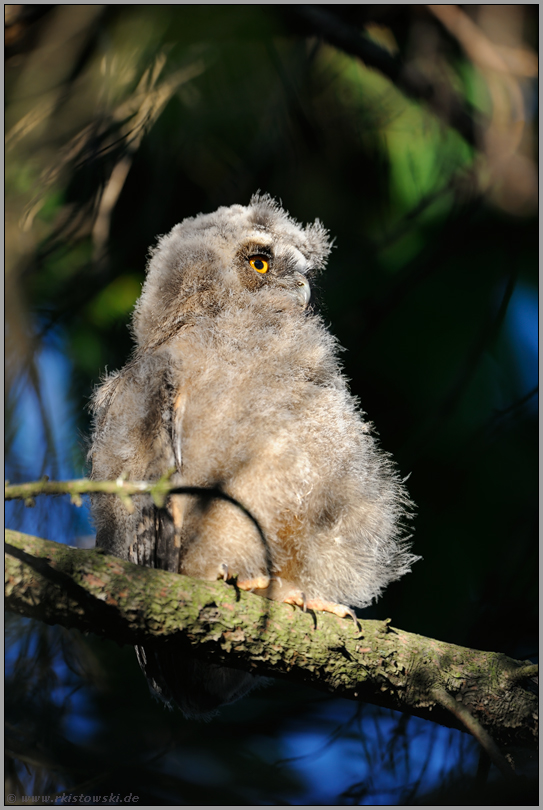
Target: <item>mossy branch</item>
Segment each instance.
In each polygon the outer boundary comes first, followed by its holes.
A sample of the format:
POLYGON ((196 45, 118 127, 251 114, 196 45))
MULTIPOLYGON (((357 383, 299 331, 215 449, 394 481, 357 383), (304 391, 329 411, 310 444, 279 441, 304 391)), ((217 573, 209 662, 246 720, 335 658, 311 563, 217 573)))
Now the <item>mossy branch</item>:
POLYGON ((532 663, 510 659, 503 654, 473 650, 412 634, 391 626, 389 621, 361 621, 358 628, 352 621, 327 614, 303 613, 299 608, 267 600, 223 582, 202 581, 136 565, 107 555, 98 549, 80 550, 6 529, 6 605, 9 611, 109 638, 121 644, 156 643, 177 637, 192 645, 197 655, 256 673, 291 678, 344 697, 400 710, 449 726, 463 727, 459 712, 452 713, 444 697, 445 693, 462 705, 498 746, 521 745, 535 748, 537 732, 537 697, 526 685, 535 672, 532 663))

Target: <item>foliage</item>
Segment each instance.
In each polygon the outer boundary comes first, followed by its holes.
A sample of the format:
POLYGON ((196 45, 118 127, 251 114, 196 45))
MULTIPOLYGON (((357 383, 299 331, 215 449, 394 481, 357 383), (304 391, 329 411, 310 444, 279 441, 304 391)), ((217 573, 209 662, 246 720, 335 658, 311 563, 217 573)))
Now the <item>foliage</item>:
MULTIPOLYGON (((341 344, 353 389, 406 476, 417 511, 414 551, 425 558, 366 615, 387 617, 413 632, 521 658, 534 655, 536 634, 536 333, 537 233, 534 154, 537 6, 369 6, 30 5, 6 7, 6 333, 7 475, 12 480, 83 475, 88 396, 105 368, 121 367, 132 349, 127 323, 141 285, 148 247, 182 218, 237 202, 246 203, 257 188, 275 195, 298 221, 321 219, 337 241, 319 297, 341 344)), ((297 722, 308 736, 330 726, 330 717, 347 718, 342 705, 283 684, 255 694, 203 727, 153 705, 131 654, 91 638, 75 642, 61 630, 10 618, 7 697, 14 748, 9 774, 28 793, 100 785, 104 792, 137 791, 148 804, 211 803, 378 803, 406 803, 421 803, 421 794, 455 776, 444 773, 417 787, 417 752, 426 746, 432 771, 439 746, 411 723, 370 713, 377 732, 358 739, 361 760, 344 797, 332 796, 314 774, 310 790, 297 763, 273 766, 285 753, 297 722), (399 774, 402 750, 410 766, 399 774)), ((60 505, 8 510, 8 525, 44 536, 63 535, 67 542, 92 532, 81 509, 60 505)), ((473 758, 465 750, 456 775, 471 774, 473 758)), ((332 739, 342 746, 351 732, 347 721, 332 739)))

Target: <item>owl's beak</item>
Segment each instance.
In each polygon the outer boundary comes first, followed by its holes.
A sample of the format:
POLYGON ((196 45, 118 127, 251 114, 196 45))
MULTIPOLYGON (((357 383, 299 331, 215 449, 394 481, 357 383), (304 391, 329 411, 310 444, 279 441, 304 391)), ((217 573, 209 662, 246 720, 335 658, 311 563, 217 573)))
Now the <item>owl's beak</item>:
POLYGON ((286 288, 290 296, 301 305, 304 310, 308 306, 311 296, 311 289, 308 281, 306 277, 300 273, 295 272, 292 276, 279 282, 280 285, 286 288))

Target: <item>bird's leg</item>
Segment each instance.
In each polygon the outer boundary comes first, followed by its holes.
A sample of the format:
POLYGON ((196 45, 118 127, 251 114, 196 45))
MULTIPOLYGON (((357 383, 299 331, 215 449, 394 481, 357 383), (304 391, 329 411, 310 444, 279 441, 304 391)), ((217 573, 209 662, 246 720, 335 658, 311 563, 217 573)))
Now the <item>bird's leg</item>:
POLYGON ((308 610, 329 612, 341 618, 351 617, 358 627, 358 621, 355 612, 347 606, 319 599, 307 599, 302 591, 296 590, 285 595, 282 601, 288 604, 292 604, 301 607, 305 612, 308 610))

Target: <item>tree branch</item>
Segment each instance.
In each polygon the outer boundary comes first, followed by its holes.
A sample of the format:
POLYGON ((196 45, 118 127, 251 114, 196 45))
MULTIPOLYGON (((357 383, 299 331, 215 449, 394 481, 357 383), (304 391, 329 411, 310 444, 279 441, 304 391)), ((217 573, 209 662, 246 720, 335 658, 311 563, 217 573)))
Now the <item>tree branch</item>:
POLYGON ((444 706, 444 694, 461 703, 501 748, 512 744, 535 747, 537 731, 537 697, 525 686, 535 672, 531 662, 519 662, 499 653, 476 651, 409 633, 390 626, 389 621, 360 621, 361 630, 352 622, 329 614, 315 614, 249 594, 223 582, 202 581, 136 565, 105 554, 99 549, 80 550, 6 529, 6 608, 22 615, 96 634, 123 644, 155 644, 174 639, 190 645, 198 656, 256 673, 290 678, 350 699, 364 701, 414 714, 449 726, 463 728, 462 722, 444 706))
POLYGON ((380 71, 408 97, 416 101, 426 103, 436 115, 459 132, 469 145, 477 145, 475 133, 476 124, 481 125, 483 116, 448 86, 445 91, 443 86, 425 76, 412 65, 406 65, 398 55, 393 55, 341 19, 337 12, 328 6, 310 4, 289 6, 287 13, 296 17, 303 23, 308 33, 320 36, 324 41, 347 54, 357 57, 367 66, 380 71), (447 105, 443 105, 443 98, 447 98, 447 105))
MULTIPOLYGON (((96 481, 85 478, 65 481, 50 481, 46 475, 41 480, 16 484, 11 484, 5 480, 5 500, 23 499, 28 506, 32 506, 35 497, 42 495, 70 495, 73 503, 79 507, 82 503, 80 495, 99 492, 109 494, 117 494, 121 499, 130 513, 134 510, 129 496, 145 494, 150 494, 158 507, 163 506, 166 496, 178 487, 170 481, 171 475, 176 471, 173 469, 159 480, 130 482, 121 477, 116 480, 96 481)), ((230 500, 234 500, 219 491, 207 490, 217 496, 230 500)), ((201 493, 202 488, 185 488, 186 491, 194 489, 201 493)))

